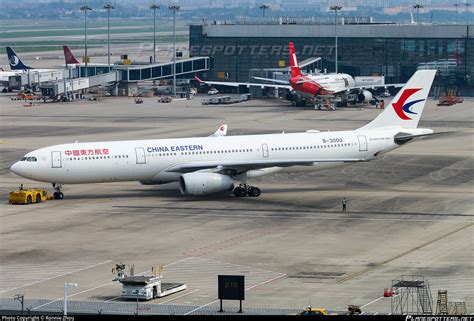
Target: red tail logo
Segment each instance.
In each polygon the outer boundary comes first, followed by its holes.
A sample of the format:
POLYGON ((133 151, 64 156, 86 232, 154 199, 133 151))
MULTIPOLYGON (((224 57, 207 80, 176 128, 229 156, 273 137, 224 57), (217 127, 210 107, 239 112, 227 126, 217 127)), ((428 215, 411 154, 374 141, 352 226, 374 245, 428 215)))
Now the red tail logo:
POLYGON ((404 91, 397 102, 392 103, 392 105, 395 111, 400 118, 404 120, 411 120, 411 118, 406 114, 413 114, 415 115, 418 114, 410 110, 410 107, 415 104, 419 102, 426 100, 424 99, 416 100, 406 103, 405 103, 408 98, 414 94, 422 89, 423 88, 413 88, 411 89, 405 89, 404 91))

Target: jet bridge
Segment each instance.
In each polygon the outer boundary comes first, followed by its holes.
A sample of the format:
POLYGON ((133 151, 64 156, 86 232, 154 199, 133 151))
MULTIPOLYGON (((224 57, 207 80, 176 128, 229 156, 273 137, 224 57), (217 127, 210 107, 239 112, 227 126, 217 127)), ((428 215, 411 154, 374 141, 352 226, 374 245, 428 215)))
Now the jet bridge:
POLYGON ((48 97, 54 99, 62 96, 65 97, 72 97, 73 93, 82 90, 97 86, 109 84, 118 82, 119 78, 118 72, 112 70, 112 72, 101 74, 96 76, 79 78, 73 79, 65 79, 43 83, 40 88, 44 97, 48 97))
MULTIPOLYGON (((102 85, 117 84, 118 92, 124 95, 132 95, 137 92, 137 82, 151 81, 161 79, 168 79, 173 77, 173 62, 165 62, 167 63, 145 64, 132 64, 128 65, 120 64, 116 64, 112 66, 97 65, 91 64, 87 66, 87 71, 85 65, 79 65, 68 70, 69 76, 81 75, 81 78, 68 79, 64 78, 42 83, 41 88, 43 96, 53 98, 64 96, 69 97, 76 91, 102 85), (84 77, 87 73, 88 77, 84 77)), ((192 57, 194 58, 181 59, 176 61, 176 77, 180 78, 194 76, 196 73, 209 70, 210 66, 210 57, 192 57)))
MULTIPOLYGON (((173 62, 167 62, 165 63, 159 63, 143 65, 115 65, 113 69, 120 73, 120 80, 123 82, 138 82, 147 81, 170 78, 173 78, 173 62)), ((181 59, 176 61, 176 77, 194 75, 199 72, 210 70, 210 57, 192 57, 194 58, 181 59)))

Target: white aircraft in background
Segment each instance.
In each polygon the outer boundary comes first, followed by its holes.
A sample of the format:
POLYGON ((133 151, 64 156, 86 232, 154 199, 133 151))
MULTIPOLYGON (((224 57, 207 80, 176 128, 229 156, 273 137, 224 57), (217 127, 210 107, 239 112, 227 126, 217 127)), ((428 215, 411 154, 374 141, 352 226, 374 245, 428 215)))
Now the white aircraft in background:
POLYGON ((356 85, 354 78, 348 74, 340 73, 309 75, 303 75, 299 67, 293 42, 289 42, 290 67, 291 77, 289 81, 257 77, 252 77, 256 79, 274 83, 275 84, 258 83, 223 82, 219 81, 204 81, 197 77, 195 78, 198 82, 213 85, 217 85, 233 87, 237 87, 241 86, 252 87, 283 89, 290 90, 286 98, 294 103, 294 105, 304 107, 308 101, 312 102, 316 102, 330 98, 340 98, 343 105, 347 105, 347 101, 363 103, 368 103, 373 99, 373 95, 368 89, 372 89, 392 87, 401 87, 405 84, 366 85, 356 85))
POLYGON ((138 181, 144 184, 160 184, 178 181, 181 194, 201 195, 232 190, 237 197, 261 195, 260 189, 247 184, 248 179, 273 173, 299 171, 313 171, 349 163, 370 161, 414 139, 433 134, 433 130, 417 128, 436 70, 423 70, 416 72, 388 106, 373 121, 358 129, 350 131, 321 132, 313 130, 301 133, 230 136, 218 134, 205 137, 80 143, 56 145, 35 150, 27 154, 11 166, 11 171, 18 175, 32 180, 52 183, 55 190, 55 198, 63 198, 60 184, 72 184, 127 181, 138 181), (241 182, 235 189, 234 182, 241 182))
POLYGON ((21 72, 9 71, 0 71, 0 82, 8 84, 9 80, 9 77, 14 76, 21 74, 21 72))
MULTIPOLYGON (((52 69, 35 69, 29 66, 25 65, 11 47, 6 47, 7 55, 11 71, 0 71, 0 82, 5 88, 6 91, 10 81, 10 77, 15 76, 20 76, 29 72, 48 72, 55 71, 52 69)), ((15 89, 20 89, 18 88, 12 88, 15 89)))

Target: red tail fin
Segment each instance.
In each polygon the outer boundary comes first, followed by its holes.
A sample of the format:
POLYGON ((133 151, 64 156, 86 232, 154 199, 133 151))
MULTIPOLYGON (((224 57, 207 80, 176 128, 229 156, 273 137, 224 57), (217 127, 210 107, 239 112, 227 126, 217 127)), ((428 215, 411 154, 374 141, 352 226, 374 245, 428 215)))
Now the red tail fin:
POLYGON ((302 75, 299 66, 298 68, 298 64, 295 51, 294 44, 293 42, 289 42, 289 50, 290 58, 291 76, 294 77, 300 76, 302 75))
POLYGON ((71 64, 80 64, 80 63, 75 57, 71 51, 68 46, 64 45, 63 48, 65 60, 66 65, 71 64))

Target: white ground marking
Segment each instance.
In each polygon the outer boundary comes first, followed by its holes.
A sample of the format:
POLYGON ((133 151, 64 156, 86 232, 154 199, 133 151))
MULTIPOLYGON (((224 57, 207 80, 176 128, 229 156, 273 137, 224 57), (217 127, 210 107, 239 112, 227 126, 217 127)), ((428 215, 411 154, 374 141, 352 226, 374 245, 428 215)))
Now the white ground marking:
POLYGON ((370 305, 371 304, 372 304, 384 298, 384 296, 382 296, 378 298, 360 307, 363 308, 370 305))
POLYGON ((192 291, 181 295, 167 300, 162 302, 157 303, 160 304, 160 305, 174 300, 185 296, 196 292, 201 290, 199 289, 197 289, 192 291))
MULTIPOLYGON (((260 283, 247 288, 246 289, 245 291, 248 291, 254 288, 265 284, 271 282, 275 280, 283 277, 287 275, 283 273, 271 279, 264 281, 260 283)), ((215 300, 213 301, 208 303, 204 305, 198 307, 184 314, 185 315, 187 315, 199 310, 205 307, 213 304, 219 301, 220 300, 215 300)))
MULTIPOLYGON (((81 291, 67 296, 68 298, 71 297, 84 293, 95 290, 96 289, 110 285, 116 283, 113 281, 98 286, 81 291)), ((34 310, 64 299, 64 296, 57 299, 48 302, 42 305, 38 306, 32 309, 34 310)), ((180 263, 188 260, 192 258, 193 257, 189 257, 166 265, 164 265, 165 267, 180 263)), ((140 273, 138 274, 143 274, 149 271, 147 270, 140 273)), ((115 298, 104 302, 108 302, 113 300, 117 298, 115 298)), ((107 261, 111 263, 111 260, 107 261)))
MULTIPOLYGON (((88 266, 83 268, 82 268, 71 271, 54 276, 43 279, 33 282, 29 283, 13 288, 8 289, 6 290, 0 291, 0 294, 3 293, 15 290, 21 288, 29 286, 46 281, 56 278, 64 276, 70 274, 78 272, 95 267, 101 265, 106 264, 111 262, 111 260, 110 260, 88 266)), ((7 274, 4 272, 2 272, 2 275, 4 276, 7 274)))

